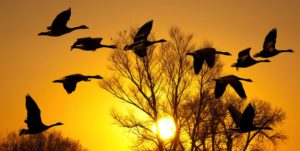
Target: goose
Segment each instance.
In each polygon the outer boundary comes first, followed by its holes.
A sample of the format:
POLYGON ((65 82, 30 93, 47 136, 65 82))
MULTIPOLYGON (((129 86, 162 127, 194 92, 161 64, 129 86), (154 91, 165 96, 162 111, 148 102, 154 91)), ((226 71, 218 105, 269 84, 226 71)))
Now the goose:
POLYGON ((78 29, 87 29, 89 28, 85 25, 83 25, 75 27, 67 27, 67 22, 69 21, 71 14, 71 8, 70 8, 66 10, 57 15, 53 22, 52 22, 51 26, 49 26, 46 28, 49 30, 45 32, 41 32, 37 35, 42 36, 44 35, 49 36, 60 36, 68 33, 78 29))
POLYGON ((38 106, 31 96, 27 94, 26 99, 27 119, 25 121, 25 122, 27 125, 28 129, 21 129, 19 135, 33 134, 37 134, 47 130, 48 129, 54 126, 64 125, 62 124, 64 123, 58 122, 57 123, 50 125, 46 125, 42 122, 40 114, 40 110, 38 106))
POLYGON ((216 51, 216 49, 214 48, 208 48, 210 47, 201 49, 191 52, 187 53, 187 55, 193 56, 194 60, 194 70, 195 74, 199 74, 205 59, 205 61, 206 63, 209 68, 212 68, 214 66, 215 62, 215 55, 217 54, 228 55, 232 55, 228 52, 216 51))
POLYGON ((255 115, 255 111, 252 105, 249 103, 243 113, 242 113, 235 108, 232 104, 229 104, 228 107, 229 112, 236 126, 237 127, 233 128, 229 129, 235 131, 239 133, 243 133, 250 132, 256 130, 272 130, 272 128, 268 126, 260 127, 254 125, 253 122, 255 115))
POLYGON ((257 60, 253 59, 250 55, 250 52, 251 48, 246 48, 246 49, 239 52, 237 62, 231 65, 231 67, 236 67, 237 71, 239 67, 245 68, 261 62, 269 62, 271 61, 267 59, 265 60, 257 60))
POLYGON ((134 37, 134 42, 132 44, 128 45, 127 44, 124 48, 125 51, 132 49, 137 56, 141 57, 141 58, 146 56, 147 54, 147 47, 156 43, 159 43, 166 42, 166 40, 162 39, 155 41, 148 41, 147 38, 150 33, 150 32, 152 28, 153 20, 150 20, 141 27, 138 31, 134 37))
POLYGON ((81 49, 83 50, 94 51, 99 48, 105 47, 114 49, 117 48, 115 45, 104 45, 100 44, 102 40, 103 39, 99 37, 97 38, 86 37, 82 38, 78 38, 76 42, 71 46, 71 50, 75 48, 81 49))
POLYGON ((215 97, 216 99, 220 98, 223 94, 225 90, 227 85, 230 84, 239 96, 243 99, 245 99, 247 97, 242 84, 240 81, 241 80, 243 80, 249 82, 254 82, 250 79, 247 79, 238 77, 234 75, 227 75, 229 76, 224 76, 217 79, 212 79, 216 81, 215 90, 215 97))
POLYGON ((275 46, 276 42, 277 33, 277 29, 275 28, 273 28, 268 34, 265 38, 265 40, 263 46, 263 50, 262 50, 258 53, 255 54, 254 57, 258 57, 267 58, 272 57, 280 53, 285 52, 295 52, 291 49, 283 50, 277 50, 275 46))
POLYGON ((104 79, 99 75, 91 76, 87 76, 80 74, 71 74, 73 75, 69 75, 62 78, 58 80, 54 80, 53 83, 62 83, 64 88, 68 94, 71 94, 74 90, 75 92, 76 86, 76 84, 81 81, 90 81, 91 78, 98 79, 104 79))

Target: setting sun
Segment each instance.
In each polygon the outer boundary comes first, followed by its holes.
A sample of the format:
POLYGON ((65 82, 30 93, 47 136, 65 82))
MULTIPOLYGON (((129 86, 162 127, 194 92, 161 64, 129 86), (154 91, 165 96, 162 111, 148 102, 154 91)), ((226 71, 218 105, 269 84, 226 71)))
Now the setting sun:
MULTIPOLYGON (((173 136, 174 136, 176 129, 174 122, 171 118, 162 118, 160 119, 159 119, 157 123, 158 123, 159 133, 160 131, 160 137, 163 139, 167 139, 172 137, 173 136)), ((156 133, 157 133, 156 126, 157 125, 153 124, 152 129, 153 132, 156 133)))

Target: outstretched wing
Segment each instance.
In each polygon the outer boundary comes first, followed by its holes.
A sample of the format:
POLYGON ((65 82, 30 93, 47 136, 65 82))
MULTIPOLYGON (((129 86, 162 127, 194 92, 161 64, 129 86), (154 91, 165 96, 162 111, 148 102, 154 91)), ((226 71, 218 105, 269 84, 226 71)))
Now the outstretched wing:
POLYGON ((78 38, 76 42, 74 43, 72 47, 74 47, 80 45, 89 45, 87 46, 91 45, 95 45, 99 44, 102 40, 102 38, 98 37, 100 38, 83 37, 85 38, 78 38))
POLYGON ((138 41, 147 39, 148 35, 149 35, 152 28, 153 20, 151 20, 146 23, 139 29, 134 38, 134 42, 138 42, 138 41))
POLYGON ((57 15, 53 22, 52 21, 52 26, 51 24, 50 28, 55 30, 56 29, 66 28, 66 25, 70 18, 71 14, 71 8, 70 8, 66 10, 57 15))
POLYGON ((103 38, 99 37, 97 38, 93 38, 93 41, 96 43, 100 43, 101 42, 103 38))
POLYGON ((204 60, 202 56, 196 55, 194 57, 193 67, 194 65, 194 70, 195 74, 199 74, 200 71, 204 62, 204 60))
POLYGON ((63 83, 63 86, 65 90, 66 90, 68 94, 71 94, 74 90, 75 92, 77 82, 67 81, 63 83))
POLYGON ((40 114, 40 110, 36 103, 30 95, 27 95, 26 98, 26 102, 27 116, 27 120, 26 118, 25 122, 27 125, 29 129, 38 129, 35 127, 39 127, 42 123, 41 117, 40 114))
POLYGON ((90 37, 85 37, 83 38, 78 38, 74 44, 73 43, 72 47, 78 46, 76 45, 80 45, 90 42, 88 41, 92 41, 92 38, 90 37))
POLYGON ((223 94, 226 88, 227 85, 228 84, 221 80, 216 80, 215 91, 215 97, 216 99, 220 98, 223 94))
POLYGON ((211 51, 207 52, 205 55, 205 57, 204 57, 208 67, 211 68, 214 66, 215 62, 215 53, 214 53, 211 51))
POLYGON ((241 117, 240 122, 240 127, 248 127, 252 125, 253 125, 253 121, 255 116, 255 111, 252 105, 251 106, 250 102, 244 111, 241 117))
POLYGON ((265 38, 265 40, 263 46, 263 50, 266 51, 273 51, 275 48, 277 33, 277 29, 275 28, 271 30, 265 38))
POLYGON ((236 126, 236 127, 240 127, 240 120, 242 116, 242 113, 235 108, 232 104, 229 104, 228 107, 229 112, 236 126))
POLYGON ((136 55, 142 58, 146 56, 147 54, 147 47, 141 46, 139 47, 135 47, 133 50, 136 55))
POLYGON ((241 82, 238 80, 232 80, 231 82, 230 80, 230 84, 240 97, 243 98, 243 99, 247 97, 241 82))
POLYGON ((250 52, 251 48, 247 48, 239 52, 238 57, 241 58, 246 56, 250 56, 250 52))

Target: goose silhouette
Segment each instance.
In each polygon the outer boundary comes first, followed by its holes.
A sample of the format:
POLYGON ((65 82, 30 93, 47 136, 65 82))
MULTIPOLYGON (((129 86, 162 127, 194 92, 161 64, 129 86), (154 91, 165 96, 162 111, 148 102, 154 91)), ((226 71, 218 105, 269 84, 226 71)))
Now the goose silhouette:
POLYGON ((205 61, 208 67, 211 68, 214 66, 215 62, 215 58, 216 54, 228 55, 232 55, 228 52, 216 51, 216 49, 214 48, 205 48, 190 52, 186 54, 192 56, 193 56, 194 62, 193 61, 194 70, 195 74, 199 74, 200 71, 204 62, 205 61))
POLYGON ((68 94, 70 94, 74 91, 75 91, 77 83, 81 81, 90 81, 91 78, 98 79, 104 79, 99 75, 91 76, 87 76, 80 74, 71 74, 73 75, 69 75, 62 78, 58 80, 55 80, 52 82, 57 83, 62 83, 64 88, 68 94))
POLYGON ((19 135, 33 134, 37 134, 42 132, 54 126, 64 125, 62 124, 64 123, 58 122, 56 123, 51 125, 47 125, 43 124, 40 113, 40 110, 36 103, 30 95, 27 95, 26 98, 27 120, 26 118, 25 122, 27 125, 28 129, 21 129, 19 135))
POLYGON ((223 94, 228 84, 230 84, 239 96, 243 99, 245 99, 247 97, 245 91, 241 82, 239 81, 241 80, 249 82, 252 82, 252 80, 250 79, 241 78, 234 75, 227 75, 229 76, 224 76, 217 79, 212 79, 216 81, 215 90, 215 97, 216 99, 220 98, 223 94))
POLYGON ((275 28, 273 28, 267 35, 265 38, 265 40, 263 46, 263 50, 262 50, 258 53, 255 54, 254 57, 258 57, 267 58, 275 56, 279 54, 279 53, 286 52, 295 52, 291 49, 283 50, 277 50, 275 46, 276 44, 277 33, 277 29, 275 28))
POLYGON ((75 48, 76 48, 89 51, 94 51, 99 48, 105 47, 107 48, 111 48, 113 49, 118 48, 114 45, 105 45, 101 44, 102 38, 98 37, 98 38, 85 37, 83 38, 78 38, 76 42, 71 46, 71 50, 75 48))
POLYGON ((82 29, 87 29, 89 28, 85 25, 83 25, 75 27, 67 27, 67 22, 69 21, 71 14, 71 8, 70 8, 66 10, 57 15, 55 19, 53 21, 51 25, 47 27, 48 31, 44 32, 41 32, 37 35, 44 36, 42 35, 51 36, 60 36, 71 32, 75 30, 82 29))
POLYGON ((272 130, 272 128, 268 126, 260 127, 254 125, 253 122, 255 115, 255 111, 252 105, 249 103, 245 109, 243 113, 242 113, 239 111, 231 104, 228 105, 228 109, 233 120, 236 126, 235 128, 228 129, 235 131, 239 133, 244 133, 256 130, 272 130))
POLYGON ((150 20, 150 21, 144 24, 138 31, 134 37, 134 42, 132 44, 128 45, 127 44, 124 48, 125 51, 132 49, 137 56, 141 57, 145 57, 147 54, 147 47, 156 43, 166 42, 166 40, 162 39, 155 41, 148 41, 147 39, 150 33, 152 28, 153 20, 150 20))
POLYGON ((250 55, 250 52, 251 48, 248 48, 239 52, 237 62, 231 65, 231 67, 236 67, 237 71, 239 67, 246 68, 261 62, 270 62, 270 60, 257 60, 253 59, 250 55))

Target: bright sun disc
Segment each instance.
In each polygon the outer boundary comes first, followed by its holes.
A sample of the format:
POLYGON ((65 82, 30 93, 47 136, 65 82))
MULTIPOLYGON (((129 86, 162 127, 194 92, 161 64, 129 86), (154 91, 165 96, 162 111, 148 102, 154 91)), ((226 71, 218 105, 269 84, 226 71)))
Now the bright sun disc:
MULTIPOLYGON (((159 133, 160 131, 160 137, 163 139, 167 139, 173 136, 174 136, 176 129, 175 125, 173 120, 169 118, 161 118, 163 119, 159 119, 157 123, 158 123, 159 133)), ((156 133, 157 133, 156 126, 157 125, 153 124, 152 129, 153 132, 156 133)))

